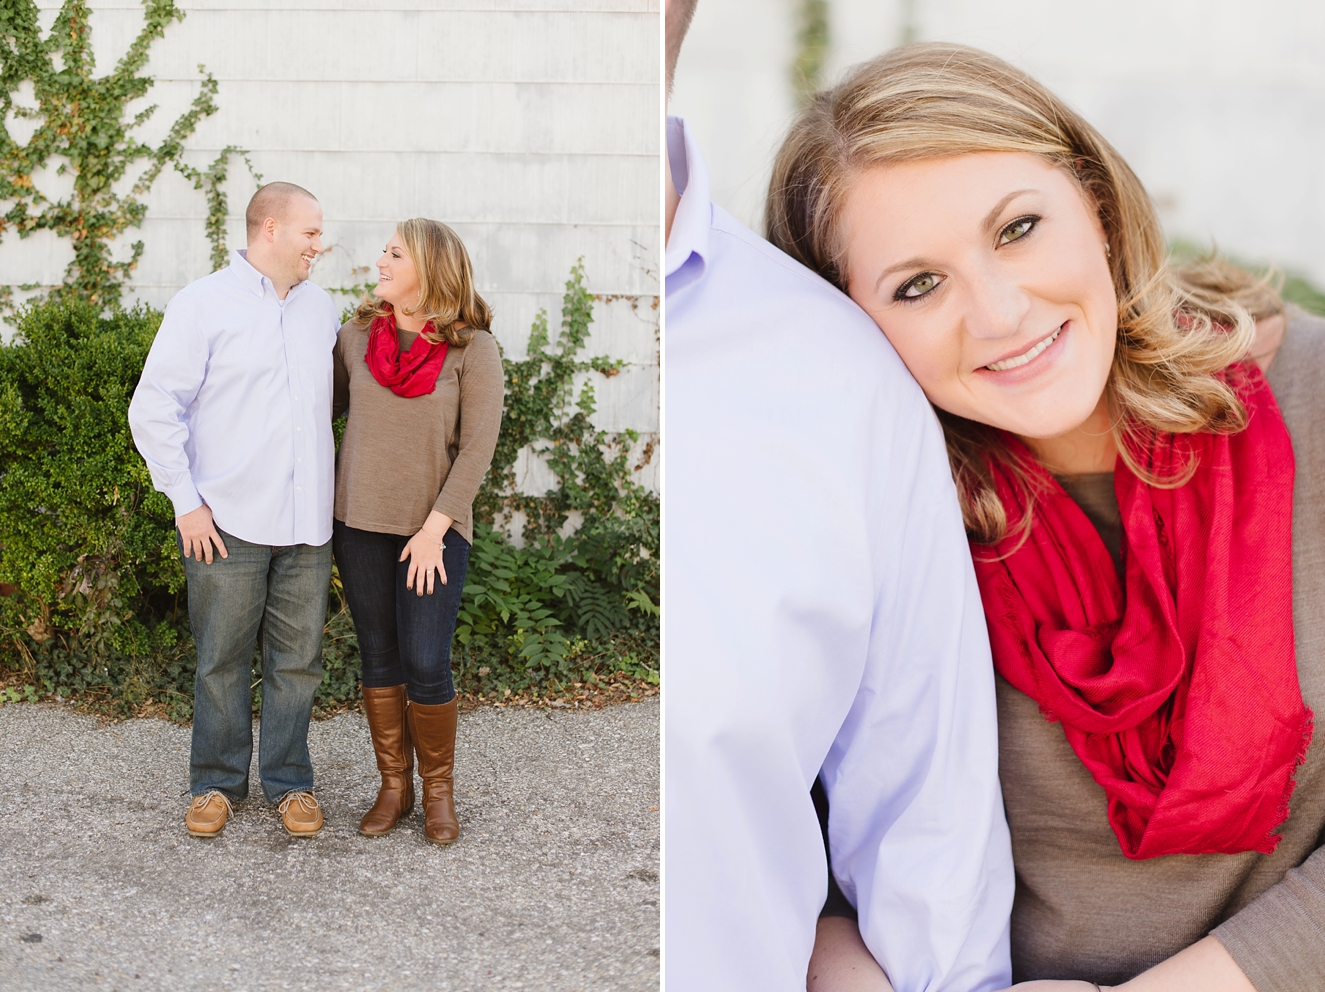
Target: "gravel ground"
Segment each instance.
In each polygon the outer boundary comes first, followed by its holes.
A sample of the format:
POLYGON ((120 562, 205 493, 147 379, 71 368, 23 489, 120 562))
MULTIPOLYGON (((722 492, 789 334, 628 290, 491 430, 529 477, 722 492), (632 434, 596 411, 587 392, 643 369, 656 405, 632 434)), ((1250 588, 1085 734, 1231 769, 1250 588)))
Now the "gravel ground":
POLYGON ((377 780, 366 725, 356 713, 312 725, 310 744, 327 825, 318 838, 288 839, 275 809, 262 800, 254 767, 250 795, 219 839, 193 839, 184 832, 189 731, 155 719, 109 724, 47 705, 0 706, 0 989, 9 990, 282 990, 631 990, 658 989, 659 709, 656 699, 589 712, 478 709, 460 714, 455 798, 463 832, 456 846, 439 849, 424 842, 419 812, 383 839, 360 838, 356 823, 375 793, 377 780))

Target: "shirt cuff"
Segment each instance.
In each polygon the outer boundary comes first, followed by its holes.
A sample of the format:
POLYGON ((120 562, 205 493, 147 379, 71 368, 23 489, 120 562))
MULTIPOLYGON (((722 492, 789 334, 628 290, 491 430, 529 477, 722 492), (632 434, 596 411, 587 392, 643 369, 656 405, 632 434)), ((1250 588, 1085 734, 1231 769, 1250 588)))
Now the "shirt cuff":
POLYGON ((203 500, 191 480, 165 490, 165 494, 171 501, 174 507, 176 519, 198 508, 203 505, 203 500))

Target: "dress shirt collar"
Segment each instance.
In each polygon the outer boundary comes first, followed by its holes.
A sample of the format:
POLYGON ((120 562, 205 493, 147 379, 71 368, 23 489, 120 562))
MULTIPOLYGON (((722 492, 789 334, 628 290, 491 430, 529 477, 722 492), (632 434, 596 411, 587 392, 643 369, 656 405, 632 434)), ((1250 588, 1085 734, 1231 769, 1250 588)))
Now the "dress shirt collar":
POLYGON ((674 184, 681 197, 666 246, 666 267, 667 289, 670 293, 703 277, 707 264, 712 211, 709 176, 696 142, 681 117, 669 117, 667 121, 668 160, 674 184))
POLYGON ((304 284, 307 280, 302 280, 290 288, 284 301, 277 296, 272 280, 263 274, 247 261, 247 249, 237 249, 232 254, 230 268, 240 283, 262 299, 269 291, 273 300, 283 306, 304 284))

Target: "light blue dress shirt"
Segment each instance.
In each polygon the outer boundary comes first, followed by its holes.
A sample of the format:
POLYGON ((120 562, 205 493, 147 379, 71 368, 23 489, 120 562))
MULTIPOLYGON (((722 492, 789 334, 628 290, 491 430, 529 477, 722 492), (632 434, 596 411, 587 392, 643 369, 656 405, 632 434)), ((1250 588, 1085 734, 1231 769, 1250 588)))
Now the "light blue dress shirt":
POLYGON ((207 503, 219 528, 248 542, 275 546, 320 545, 330 540, 334 494, 334 442, 331 428, 332 352, 339 324, 337 311, 327 292, 306 280, 292 287, 283 301, 277 298, 272 282, 253 267, 242 251, 234 253, 229 266, 186 286, 169 302, 129 409, 129 421, 136 446, 149 467, 154 487, 171 498, 177 518, 207 503))
POLYGON ((829 831, 834 874, 859 911, 862 936, 898 992, 987 992, 1010 984, 1009 917, 1015 882, 1000 792, 993 671, 983 612, 939 425, 923 394, 875 324, 853 301, 712 206, 704 165, 682 121, 670 119, 667 138, 673 178, 683 194, 666 249, 665 372, 665 974, 669 990, 802 992, 827 879, 823 845, 809 790, 821 769, 831 804, 829 831))

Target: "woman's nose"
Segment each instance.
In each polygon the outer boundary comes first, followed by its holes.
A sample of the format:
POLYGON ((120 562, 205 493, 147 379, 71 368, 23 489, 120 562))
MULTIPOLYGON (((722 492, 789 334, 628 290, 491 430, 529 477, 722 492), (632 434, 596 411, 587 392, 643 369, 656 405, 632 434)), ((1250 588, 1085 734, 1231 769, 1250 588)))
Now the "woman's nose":
POLYGON ((1005 273, 984 272, 971 282, 971 292, 965 320, 968 332, 975 338, 994 339, 1012 337, 1018 333, 1031 306, 1030 294, 1016 280, 1005 273))

